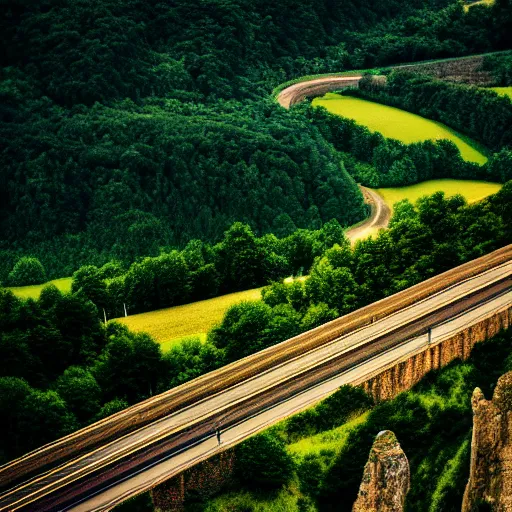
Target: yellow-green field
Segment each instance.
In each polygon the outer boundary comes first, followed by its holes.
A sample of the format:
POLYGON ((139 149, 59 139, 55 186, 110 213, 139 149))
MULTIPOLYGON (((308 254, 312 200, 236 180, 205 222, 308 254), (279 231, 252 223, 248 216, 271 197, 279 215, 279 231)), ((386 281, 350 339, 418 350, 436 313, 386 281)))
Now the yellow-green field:
POLYGON ((409 186, 396 188, 385 188, 377 189, 376 192, 381 195, 388 205, 392 208, 393 204, 404 199, 408 199, 413 203, 423 196, 432 194, 438 191, 444 191, 446 196, 452 196, 456 194, 460 194, 464 196, 469 203, 478 201, 486 197, 499 191, 502 186, 501 184, 481 181, 453 180, 454 179, 443 179, 439 180, 432 180, 409 186))
POLYGON ((466 13, 469 9, 470 8, 476 5, 479 5, 490 6, 494 4, 494 0, 479 0, 468 4, 464 5, 464 10, 466 13))
POLYGON ((20 287, 10 287, 9 289, 17 296, 24 299, 30 298, 34 299, 38 299, 40 295, 41 291, 46 285, 50 284, 54 284, 61 292, 66 293, 71 292, 71 286, 72 278, 68 277, 54 280, 40 285, 35 285, 20 287))
POLYGON ((287 446, 287 450, 293 455, 301 457, 311 454, 318 454, 325 450, 336 452, 341 451, 345 444, 351 431, 356 427, 366 422, 369 415, 369 411, 353 418, 340 426, 328 431, 323 432, 307 437, 287 446))
POLYGON ((261 288, 244 291, 230 294, 189 304, 174 307, 125 317, 117 320, 128 326, 130 330, 137 332, 145 332, 151 335, 155 340, 161 344, 164 351, 184 338, 192 336, 199 336, 204 340, 206 334, 215 324, 220 322, 229 307, 240 302, 250 300, 259 300, 261 296, 261 288))
POLYGON ((489 89, 491 89, 501 95, 505 95, 510 97, 512 100, 512 87, 493 87, 489 89))
POLYGON ((442 124, 396 108, 357 98, 331 93, 313 100, 313 105, 325 107, 329 112, 353 119, 362 125, 367 126, 370 130, 379 132, 388 138, 394 138, 408 144, 428 140, 448 139, 456 144, 465 160, 482 164, 488 161, 483 149, 475 142, 442 124))

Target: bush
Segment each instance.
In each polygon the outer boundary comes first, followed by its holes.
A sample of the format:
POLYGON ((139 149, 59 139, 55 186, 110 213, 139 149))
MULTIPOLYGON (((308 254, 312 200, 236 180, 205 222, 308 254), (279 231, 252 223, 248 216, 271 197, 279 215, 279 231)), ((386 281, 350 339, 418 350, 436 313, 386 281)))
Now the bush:
POLYGON ((45 269, 39 260, 33 257, 21 257, 18 261, 8 276, 8 284, 11 286, 21 286, 42 284, 47 281, 45 269))
POLYGON ((236 448, 236 473, 238 477, 243 483, 248 484, 251 488, 258 487, 265 489, 278 489, 288 482, 292 476, 294 469, 294 463, 282 440, 268 432, 266 432, 251 438, 244 442, 236 448))

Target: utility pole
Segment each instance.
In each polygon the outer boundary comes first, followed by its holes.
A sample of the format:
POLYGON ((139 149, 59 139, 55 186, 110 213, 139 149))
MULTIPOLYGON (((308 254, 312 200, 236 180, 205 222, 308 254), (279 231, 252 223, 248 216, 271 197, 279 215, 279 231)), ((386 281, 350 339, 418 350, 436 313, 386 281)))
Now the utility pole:
POLYGON ((127 304, 123 303, 125 316, 126 317, 128 316, 127 313, 126 305, 127 304))
POLYGON ((104 322, 105 326, 107 324, 107 320, 105 308, 103 308, 104 316, 104 322))

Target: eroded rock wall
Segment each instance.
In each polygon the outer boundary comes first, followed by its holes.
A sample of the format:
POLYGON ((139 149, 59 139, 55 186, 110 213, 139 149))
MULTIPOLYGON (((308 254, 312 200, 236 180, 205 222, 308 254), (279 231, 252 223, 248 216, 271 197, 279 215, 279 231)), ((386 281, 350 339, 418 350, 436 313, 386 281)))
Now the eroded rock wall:
POLYGON ((501 330, 509 327, 512 323, 512 308, 508 310, 485 319, 450 338, 411 357, 405 361, 401 362, 371 378, 361 384, 364 390, 372 396, 377 401, 390 399, 402 392, 408 390, 420 381, 429 371, 441 368, 457 358, 464 360, 468 358, 475 344, 491 338, 501 330))
POLYGON ((198 498, 205 500, 218 493, 231 482, 234 468, 235 454, 234 449, 229 449, 191 468, 163 483, 155 487, 151 491, 155 510, 159 512, 176 512, 184 510, 185 499, 198 498))
POLYGON ((403 512, 405 499, 410 487, 410 470, 407 458, 393 432, 389 431, 383 431, 378 434, 371 449, 368 461, 364 469, 363 477, 357 499, 353 507, 353 512, 403 512))
POLYGON ((481 390, 476 387, 472 399, 473 415, 474 415, 471 453, 470 476, 465 492, 463 501, 462 512, 471 512, 479 510, 484 505, 494 512, 507 512, 512 511, 512 371, 499 378, 492 400, 486 400, 481 390))

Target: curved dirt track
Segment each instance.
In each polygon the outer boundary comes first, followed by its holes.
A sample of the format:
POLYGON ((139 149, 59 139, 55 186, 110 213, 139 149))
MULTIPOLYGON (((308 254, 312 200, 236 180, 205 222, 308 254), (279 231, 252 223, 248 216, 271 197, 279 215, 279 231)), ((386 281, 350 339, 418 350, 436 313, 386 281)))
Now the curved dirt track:
MULTIPOLYGON (((332 77, 326 77, 298 83, 286 88, 277 96, 277 100, 282 107, 287 108, 302 101, 307 97, 321 96, 328 92, 339 89, 343 87, 357 87, 362 75, 352 75, 354 76, 332 77)), ((360 224, 348 229, 345 234, 352 243, 371 234, 376 230, 388 227, 391 216, 391 210, 380 195, 368 188, 360 186, 361 191, 364 197, 365 203, 370 205, 371 209, 370 217, 360 224)))
POLYGON ((345 87, 357 87, 362 75, 352 75, 354 76, 332 77, 326 77, 298 83, 288 87, 279 93, 277 100, 279 104, 285 108, 288 108, 293 105, 302 101, 307 97, 321 96, 328 92, 345 87))
POLYGON ((348 229, 345 233, 346 237, 353 243, 358 240, 366 237, 372 234, 374 230, 386 228, 388 227, 391 216, 391 210, 382 197, 378 193, 373 190, 359 185, 365 199, 365 203, 370 205, 371 209, 370 217, 360 224, 348 229))

